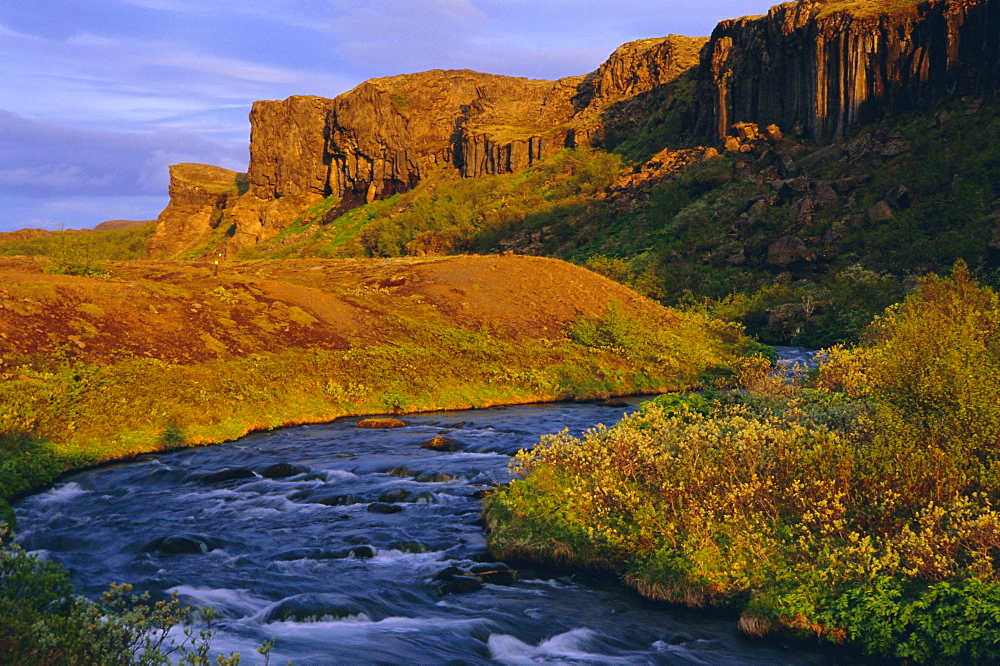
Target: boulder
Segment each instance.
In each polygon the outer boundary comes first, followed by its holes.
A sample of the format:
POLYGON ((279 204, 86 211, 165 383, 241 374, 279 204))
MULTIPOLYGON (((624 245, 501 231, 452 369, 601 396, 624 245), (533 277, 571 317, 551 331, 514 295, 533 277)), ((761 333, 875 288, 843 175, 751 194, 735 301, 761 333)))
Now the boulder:
POLYGON ((867 212, 867 216, 869 220, 874 222, 885 221, 893 218, 895 214, 891 206, 888 202, 881 200, 872 205, 867 212))
POLYGON ((260 472, 260 476, 270 479, 285 478, 307 472, 308 470, 304 468, 294 466, 286 462, 282 462, 268 466, 260 472))
POLYGON ((398 513, 403 511, 403 507, 397 504, 391 504, 383 502, 375 502, 368 505, 367 511, 374 513, 385 514, 391 514, 398 513))
POLYGON ((214 550, 216 546, 210 538, 200 535, 171 535, 155 541, 147 547, 147 550, 154 550, 164 554, 201 554, 214 550))
POLYGON ((261 621, 266 624, 277 622, 313 622, 328 619, 340 619, 365 613, 366 609, 356 602, 349 598, 341 595, 321 593, 308 593, 293 596, 278 602, 264 612, 261 621))
POLYGON ((455 452, 463 450, 464 446, 459 442, 451 438, 444 436, 437 436, 419 445, 421 448, 444 452, 455 452))

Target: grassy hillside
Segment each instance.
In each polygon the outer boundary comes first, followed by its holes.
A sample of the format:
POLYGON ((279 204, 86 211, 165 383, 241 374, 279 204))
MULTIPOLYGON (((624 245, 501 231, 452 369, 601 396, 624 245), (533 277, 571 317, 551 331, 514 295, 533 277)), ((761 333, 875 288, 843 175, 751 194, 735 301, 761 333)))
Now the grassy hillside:
POLYGON ((251 431, 295 423, 322 422, 350 414, 399 413, 566 399, 591 399, 693 386, 730 360, 746 342, 736 329, 711 322, 706 316, 671 311, 589 271, 551 259, 497 256, 351 261, 240 262, 226 265, 216 276, 211 266, 180 262, 128 262, 108 264, 106 277, 82 277, 45 273, 45 260, 9 259, 0 264, 0 500, 50 481, 65 469, 172 447, 230 440, 251 431))

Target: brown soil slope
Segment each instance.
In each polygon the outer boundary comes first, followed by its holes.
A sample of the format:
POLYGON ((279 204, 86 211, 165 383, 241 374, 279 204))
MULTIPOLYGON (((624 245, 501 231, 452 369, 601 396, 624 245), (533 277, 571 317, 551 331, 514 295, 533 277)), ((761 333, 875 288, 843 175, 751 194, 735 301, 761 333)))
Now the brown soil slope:
POLYGON ((8 358, 49 353, 62 346, 70 354, 91 363, 107 363, 123 352, 182 364, 297 348, 343 349, 398 339, 398 321, 442 316, 468 330, 488 329, 497 337, 510 340, 562 337, 565 327, 579 315, 598 316, 615 300, 626 311, 646 311, 669 321, 673 315, 618 284, 576 266, 556 260, 518 256, 461 256, 444 258, 349 261, 311 260, 224 263, 216 276, 213 263, 155 262, 123 262, 110 265, 114 278, 108 280, 44 273, 45 259, 0 258, 0 356, 8 358))

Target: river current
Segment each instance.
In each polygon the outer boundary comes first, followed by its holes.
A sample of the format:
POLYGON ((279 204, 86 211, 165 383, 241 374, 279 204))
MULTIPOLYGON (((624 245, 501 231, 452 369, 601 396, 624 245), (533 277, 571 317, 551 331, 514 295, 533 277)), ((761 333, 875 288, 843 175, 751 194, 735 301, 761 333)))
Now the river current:
POLYGON ((216 609, 214 650, 241 652, 246 663, 260 663, 255 649, 264 639, 276 638, 271 663, 320 664, 367 663, 626 663, 630 664, 721 663, 832 663, 829 653, 742 638, 733 616, 682 610, 648 602, 613 582, 524 568, 513 574, 486 554, 477 491, 508 480, 509 456, 536 443, 540 435, 565 429, 576 435, 599 423, 612 424, 638 405, 637 399, 624 408, 586 404, 551 404, 409 416, 407 427, 389 430, 358 429, 357 418, 254 434, 228 444, 180 451, 74 474, 51 489, 18 502, 19 540, 24 547, 66 564, 80 593, 96 598, 110 582, 127 582, 159 599, 176 590, 184 603, 216 609), (456 440, 462 450, 443 452, 421 448, 422 443, 440 434, 456 440))

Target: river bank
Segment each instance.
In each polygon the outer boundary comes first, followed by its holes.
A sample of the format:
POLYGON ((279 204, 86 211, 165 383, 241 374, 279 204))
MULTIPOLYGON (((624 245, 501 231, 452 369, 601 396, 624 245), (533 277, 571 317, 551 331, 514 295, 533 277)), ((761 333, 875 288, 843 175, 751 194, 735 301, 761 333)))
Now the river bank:
POLYGON ((566 433, 543 438, 539 445, 516 456, 516 481, 488 495, 485 506, 491 551, 495 556, 596 568, 618 575, 646 597, 690 605, 739 609, 743 631, 756 635, 790 632, 858 646, 874 656, 930 663, 995 663, 1000 657, 1000 523, 998 486, 1000 414, 996 397, 1000 379, 1000 300, 995 292, 974 282, 960 263, 949 279, 926 277, 913 295, 872 324, 866 344, 853 349, 834 348, 807 390, 765 373, 747 373, 745 392, 662 397, 617 426, 574 437, 566 433))
POLYGON ((835 658, 822 649, 742 638, 732 616, 697 613, 650 603, 613 583, 539 569, 509 567, 488 555, 479 517, 482 491, 509 480, 508 461, 518 450, 532 447, 541 435, 565 428, 578 435, 599 423, 614 423, 639 403, 631 399, 626 406, 568 403, 412 415, 405 427, 388 430, 357 428, 357 419, 257 433, 226 445, 158 454, 146 460, 67 476, 57 487, 18 502, 21 544, 67 566, 80 593, 98 597, 109 581, 128 582, 160 599, 178 591, 182 603, 216 609, 214 652, 240 651, 250 663, 261 640, 276 638, 271 658, 296 663, 523 663, 534 660, 645 664, 691 662, 826 664, 835 658), (448 437, 458 450, 440 451, 420 447, 435 437, 448 437), (218 473, 236 469, 254 470, 254 476, 224 480, 218 473), (269 478, 261 473, 283 463, 288 475, 269 478))
POLYGON ((0 502, 51 482, 62 472, 159 450, 233 440, 250 432, 296 424, 325 422, 351 414, 400 413, 656 392, 695 385, 705 372, 728 365, 746 342, 737 330, 711 323, 705 316, 669 310, 587 270, 558 261, 532 257, 490 256, 358 261, 233 262, 214 275, 207 267, 189 262, 109 262, 100 277, 52 274, 43 259, 3 258, 0 269, 0 502))

